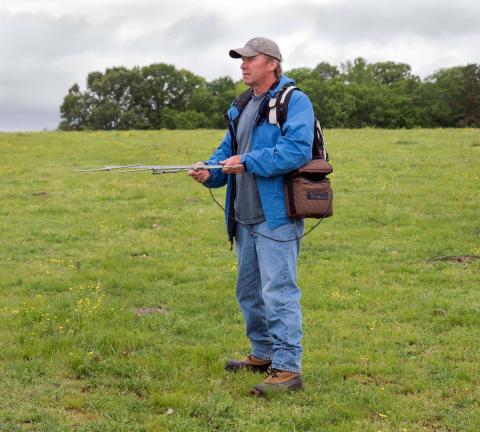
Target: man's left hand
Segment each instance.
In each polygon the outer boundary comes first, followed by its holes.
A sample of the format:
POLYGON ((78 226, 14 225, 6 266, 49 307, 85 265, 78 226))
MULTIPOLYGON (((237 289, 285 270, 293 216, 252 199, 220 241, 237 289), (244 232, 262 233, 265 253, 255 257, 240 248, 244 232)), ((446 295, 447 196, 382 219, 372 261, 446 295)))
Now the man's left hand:
POLYGON ((229 158, 223 161, 218 162, 226 167, 222 168, 222 172, 229 174, 243 174, 244 172, 243 166, 239 167, 232 168, 228 168, 229 166, 234 165, 242 165, 241 162, 241 155, 237 155, 229 158))

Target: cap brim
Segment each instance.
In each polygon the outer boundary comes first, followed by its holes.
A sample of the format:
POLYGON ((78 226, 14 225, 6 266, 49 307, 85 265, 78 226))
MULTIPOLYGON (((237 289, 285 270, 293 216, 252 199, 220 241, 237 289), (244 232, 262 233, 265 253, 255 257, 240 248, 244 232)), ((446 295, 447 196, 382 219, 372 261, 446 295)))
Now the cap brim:
POLYGON ((243 57, 241 56, 249 57, 253 57, 258 55, 262 53, 260 53, 255 51, 247 47, 241 47, 243 48, 234 49, 229 51, 229 53, 230 57, 235 58, 237 59, 243 57))

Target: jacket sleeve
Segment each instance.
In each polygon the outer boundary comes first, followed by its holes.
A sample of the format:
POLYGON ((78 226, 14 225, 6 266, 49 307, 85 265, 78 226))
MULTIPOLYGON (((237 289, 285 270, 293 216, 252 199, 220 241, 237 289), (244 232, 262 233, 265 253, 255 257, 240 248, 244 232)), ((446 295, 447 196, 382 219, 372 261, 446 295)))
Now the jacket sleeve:
POLYGON ((257 150, 242 155, 241 162, 246 164, 249 173, 253 173, 262 177, 270 177, 285 174, 302 166, 310 160, 312 156, 312 150, 314 127, 314 117, 312 104, 308 98, 304 93, 298 91, 292 97, 289 104, 287 119, 283 126, 284 135, 279 137, 274 147, 257 150))
MULTIPOLYGON (((219 165, 219 161, 227 160, 231 155, 231 139, 230 132, 227 132, 224 138, 219 146, 213 154, 208 161, 204 161, 206 165, 219 165)), ((203 185, 206 187, 214 188, 218 188, 223 186, 227 184, 228 174, 223 173, 221 169, 210 170, 210 176, 208 180, 203 185)))

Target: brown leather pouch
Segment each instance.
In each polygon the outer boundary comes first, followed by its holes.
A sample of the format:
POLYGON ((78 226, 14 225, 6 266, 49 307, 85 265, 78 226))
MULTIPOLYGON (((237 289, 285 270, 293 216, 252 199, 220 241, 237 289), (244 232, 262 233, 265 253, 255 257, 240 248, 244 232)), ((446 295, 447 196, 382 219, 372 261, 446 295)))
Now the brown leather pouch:
POLYGON ((303 218, 325 218, 333 215, 333 197, 330 179, 325 177, 333 171, 330 164, 324 159, 313 159, 299 169, 285 175, 285 192, 287 216, 294 219, 303 218))

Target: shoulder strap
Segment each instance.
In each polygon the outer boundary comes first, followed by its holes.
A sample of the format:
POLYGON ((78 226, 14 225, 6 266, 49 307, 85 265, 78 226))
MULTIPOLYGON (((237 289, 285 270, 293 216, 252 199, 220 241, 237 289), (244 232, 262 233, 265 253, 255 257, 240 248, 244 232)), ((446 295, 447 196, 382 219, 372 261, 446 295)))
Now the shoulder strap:
MULTIPOLYGON (((294 90, 302 91, 291 83, 286 85, 276 93, 276 95, 268 101, 268 112, 267 117, 270 124, 276 124, 281 130, 284 136, 283 126, 287 119, 288 111, 288 105, 294 90)), ((321 125, 318 119, 314 118, 314 139, 312 147, 312 158, 324 158, 327 162, 329 159, 326 149, 322 130, 321 125)))
POLYGON ((267 117, 270 124, 276 124, 281 129, 283 129, 283 125, 286 120, 288 108, 288 104, 294 89, 297 88, 292 84, 288 84, 278 91, 274 97, 269 100, 268 105, 268 113, 267 117), (285 112, 283 112, 283 107, 285 107, 285 112))
MULTIPOLYGON (((322 129, 319 120, 316 118, 314 119, 315 125, 314 131, 315 135, 314 142, 318 143, 317 144, 317 148, 320 152, 320 157, 322 157, 327 161, 329 161, 329 156, 326 150, 325 142, 322 129)), ((313 148, 312 151, 313 153, 313 148)))

